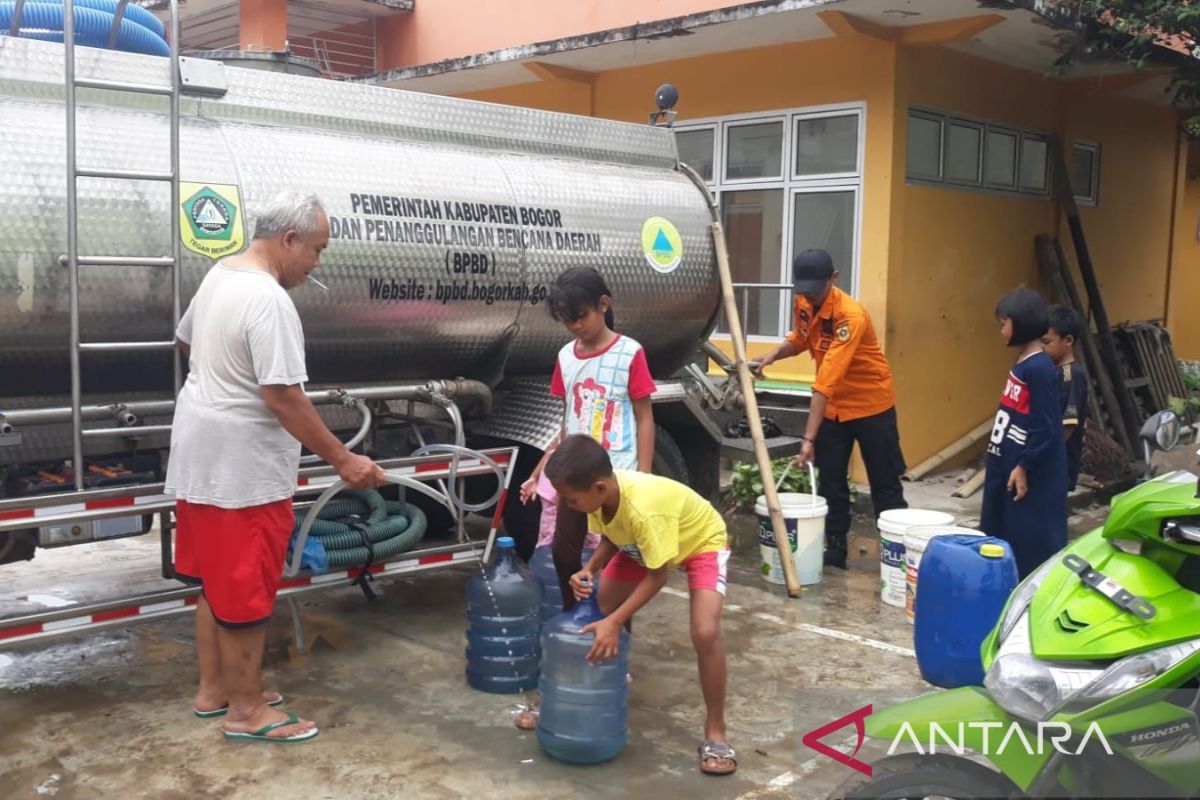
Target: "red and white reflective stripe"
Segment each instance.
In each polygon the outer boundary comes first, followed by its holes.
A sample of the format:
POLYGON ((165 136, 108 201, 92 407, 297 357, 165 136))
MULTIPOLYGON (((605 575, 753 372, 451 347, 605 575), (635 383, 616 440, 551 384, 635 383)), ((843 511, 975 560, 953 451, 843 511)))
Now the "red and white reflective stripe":
POLYGON ((172 612, 197 604, 198 595, 180 599, 114 609, 44 622, 39 622, 17 627, 0 628, 0 641, 46 633, 60 632, 82 628, 119 619, 156 616, 168 612, 172 612))
POLYGON ((9 511, 0 511, 0 521, 15 519, 44 517, 83 513, 89 511, 174 502, 174 496, 165 494, 156 494, 136 497, 122 497, 88 501, 84 503, 57 505, 31 509, 21 509, 9 511))
MULTIPOLYGON (((198 602, 198 593, 184 598, 117 608, 71 617, 5 628, 0 626, 0 643, 52 634, 76 631, 118 620, 170 616, 189 610, 198 602)), ((438 565, 474 560, 476 556, 473 549, 420 556, 400 561, 373 565, 368 571, 373 575, 390 575, 421 571, 434 568, 438 565)), ((285 596, 298 590, 335 584, 343 584, 360 576, 361 568, 333 573, 289 579, 281 582, 279 594, 285 596)))
MULTIPOLYGON (((371 575, 390 575, 424 570, 438 564, 451 563, 475 559, 475 553, 470 550, 459 551, 421 556, 417 558, 372 565, 368 571, 371 575)), ((357 579, 363 571, 360 567, 346 571, 286 579, 280 585, 281 594, 290 589, 308 586, 317 586, 357 579)))

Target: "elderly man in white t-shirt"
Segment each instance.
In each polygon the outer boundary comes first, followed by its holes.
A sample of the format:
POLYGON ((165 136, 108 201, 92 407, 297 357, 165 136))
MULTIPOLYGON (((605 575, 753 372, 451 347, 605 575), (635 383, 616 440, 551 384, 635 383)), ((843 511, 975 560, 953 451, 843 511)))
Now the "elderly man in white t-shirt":
POLYGON ((309 740, 318 733, 314 723, 273 707, 283 703, 280 694, 263 692, 261 681, 266 621, 270 618, 293 525, 292 502, 302 444, 335 468, 340 477, 355 489, 382 485, 383 470, 367 457, 353 454, 329 431, 302 389, 307 377, 301 322, 287 291, 305 282, 329 240, 329 222, 316 196, 285 193, 258 212, 253 241, 246 251, 216 264, 204 278, 176 331, 177 344, 189 361, 189 374, 176 405, 166 488, 177 496, 176 576, 203 589, 197 608, 196 634, 200 681, 193 712, 203 718, 225 716, 224 733, 227 738, 277 742, 309 740))

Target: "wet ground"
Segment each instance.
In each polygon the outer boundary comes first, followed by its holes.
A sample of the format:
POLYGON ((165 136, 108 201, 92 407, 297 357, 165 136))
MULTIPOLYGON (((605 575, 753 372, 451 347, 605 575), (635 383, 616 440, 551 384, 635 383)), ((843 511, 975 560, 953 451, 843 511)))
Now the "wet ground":
MULTIPOLYGON (((633 644, 630 733, 625 751, 609 764, 583 768, 556 763, 539 750, 535 735, 513 728, 512 711, 526 698, 484 694, 467 688, 463 675, 464 589, 472 570, 465 566, 375 582, 380 598, 369 605, 355 588, 337 588, 300 599, 309 651, 295 650, 289 616, 281 606, 268 632, 268 686, 284 692, 290 708, 319 722, 321 735, 307 745, 230 744, 220 736, 220 722, 194 720, 189 711, 194 685, 191 617, 184 616, 0 651, 0 798, 160 798, 309 799, 642 797, 739 798, 821 798, 853 772, 801 744, 802 735, 871 703, 879 707, 932 689, 918 674, 903 610, 880 603, 877 539, 864 518, 857 523, 849 572, 825 571, 823 581, 794 600, 760 578, 753 520, 740 518, 731 526, 737 542, 723 624, 729 663, 728 729, 741 765, 735 776, 714 779, 698 773, 696 752, 703 716, 687 622, 686 585, 681 574, 638 616, 633 644)), ((0 617, 171 586, 158 579, 158 538, 147 537, 41 552, 33 562, 0 566, 0 617)), ((828 743, 853 749, 853 728, 831 733, 828 743)))

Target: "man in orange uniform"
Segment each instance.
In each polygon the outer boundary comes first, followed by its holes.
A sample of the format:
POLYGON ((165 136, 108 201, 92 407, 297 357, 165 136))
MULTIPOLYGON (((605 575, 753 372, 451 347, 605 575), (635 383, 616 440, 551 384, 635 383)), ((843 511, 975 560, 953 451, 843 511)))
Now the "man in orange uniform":
POLYGON ((828 252, 811 248, 797 255, 793 262, 794 300, 794 327, 785 340, 761 360, 759 370, 774 362, 809 350, 818 366, 809 416, 798 462, 806 464, 814 461, 819 471, 818 490, 828 503, 825 564, 846 569, 847 535, 851 521, 848 470, 852 447, 857 440, 867 470, 874 513, 878 517, 883 511, 907 507, 899 477, 907 469, 900 447, 891 371, 865 308, 834 284, 838 276, 828 252))

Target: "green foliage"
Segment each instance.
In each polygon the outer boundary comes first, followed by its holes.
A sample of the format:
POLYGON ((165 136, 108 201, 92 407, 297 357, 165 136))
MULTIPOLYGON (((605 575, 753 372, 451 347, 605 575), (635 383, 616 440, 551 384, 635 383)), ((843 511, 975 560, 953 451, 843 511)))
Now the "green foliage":
MULTIPOLYGON (((745 511, 753 511, 756 499, 764 493, 764 487, 757 464, 745 463, 737 463, 733 469, 729 493, 731 502, 738 508, 745 511)), ((773 481, 778 482, 785 469, 787 474, 779 488, 780 493, 812 493, 809 468, 794 466, 794 458, 787 457, 772 461, 773 481)), ((850 483, 852 499, 856 491, 854 485, 850 483)))
MULTIPOLYGON (((1169 89, 1176 104, 1187 109, 1200 108, 1200 3, 1183 0, 1058 0, 1059 11, 1067 11, 1076 6, 1085 31, 1079 44, 1060 59, 1059 65, 1064 66, 1083 57, 1110 55, 1128 62, 1139 68, 1164 62, 1162 56, 1169 56, 1173 65, 1172 80, 1169 89), (1182 51, 1172 53, 1162 44, 1170 44, 1182 51)), ((1193 114, 1183 125, 1190 136, 1200 138, 1200 114, 1193 114)))
POLYGON ((1168 402, 1171 410, 1186 421, 1193 422, 1200 418, 1200 362, 1180 361, 1180 371, 1184 384, 1189 392, 1188 397, 1169 397, 1168 402))

